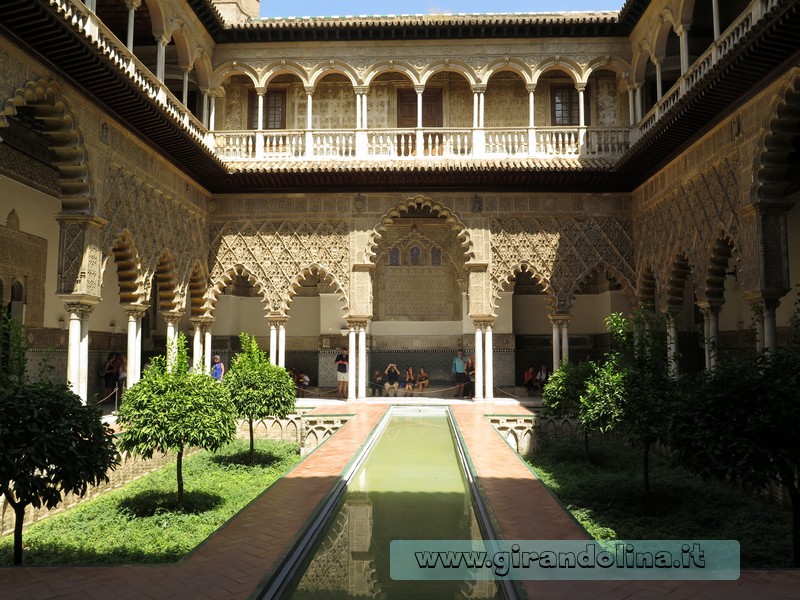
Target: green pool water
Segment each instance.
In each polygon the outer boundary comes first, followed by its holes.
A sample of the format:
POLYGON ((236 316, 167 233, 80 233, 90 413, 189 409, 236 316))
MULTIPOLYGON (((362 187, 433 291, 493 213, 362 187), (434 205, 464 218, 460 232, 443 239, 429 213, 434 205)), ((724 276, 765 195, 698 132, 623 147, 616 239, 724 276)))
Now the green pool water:
POLYGON ((443 413, 434 415, 392 416, 364 463, 350 480, 345 498, 322 536, 317 549, 289 597, 296 599, 344 599, 379 598, 383 599, 500 598, 492 581, 467 582, 457 581, 432 582, 416 581, 394 581, 390 578, 389 545, 394 539, 431 539, 435 540, 480 539, 480 532, 447 416, 443 413))

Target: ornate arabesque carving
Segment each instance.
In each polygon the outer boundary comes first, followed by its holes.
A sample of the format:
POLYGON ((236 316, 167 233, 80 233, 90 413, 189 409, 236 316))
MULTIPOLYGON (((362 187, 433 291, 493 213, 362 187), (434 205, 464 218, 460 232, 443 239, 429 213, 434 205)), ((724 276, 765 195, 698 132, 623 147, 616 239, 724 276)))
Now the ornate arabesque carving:
POLYGON ((588 273, 602 264, 614 272, 623 288, 632 290, 635 273, 633 241, 629 233, 631 225, 627 219, 607 218, 542 217, 495 219, 490 220, 492 261, 490 273, 493 297, 497 297, 516 273, 524 268, 533 272, 541 282, 554 312, 563 313, 569 312, 571 300, 578 286, 588 273))
MULTIPOLYGON (((735 155, 731 155, 689 180, 672 187, 663 196, 652 201, 634 217, 634 237, 636 241, 636 264, 653 268, 657 288, 664 289, 668 285, 677 257, 682 254, 693 268, 703 274, 710 264, 720 239, 730 240, 735 249, 754 242, 744 239, 738 209, 740 192, 737 185, 735 155)), ((697 290, 698 299, 704 299, 705 287, 699 286, 697 290)), ((661 301, 666 303, 668 294, 658 294, 661 301)))
POLYGON ((258 224, 250 221, 240 222, 228 222, 212 227, 210 254, 211 269, 210 276, 216 295, 221 291, 230 275, 242 268, 252 276, 254 285, 260 290, 269 311, 284 313, 295 286, 311 269, 333 279, 333 283, 346 300, 349 295, 349 228, 346 221, 331 222, 326 220, 318 222, 288 221, 268 221, 258 224))
POLYGON ((113 164, 109 164, 106 193, 106 201, 108 225, 103 229, 102 247, 106 253, 112 253, 119 236, 126 232, 141 261, 141 273, 143 280, 141 303, 149 300, 152 276, 156 271, 163 254, 168 251, 174 262, 176 296, 173 302, 178 306, 183 306, 188 288, 189 279, 198 261, 204 262, 208 252, 205 217, 182 205, 171 197, 159 191, 125 169, 113 164))

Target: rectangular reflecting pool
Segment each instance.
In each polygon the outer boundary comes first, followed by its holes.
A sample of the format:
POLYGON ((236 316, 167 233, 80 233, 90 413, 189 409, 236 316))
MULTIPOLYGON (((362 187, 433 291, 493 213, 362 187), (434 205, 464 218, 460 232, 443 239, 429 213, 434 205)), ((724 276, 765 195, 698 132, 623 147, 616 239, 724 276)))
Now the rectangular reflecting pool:
POLYGON ((395 581, 390 578, 390 542, 397 539, 410 540, 425 539, 432 540, 481 539, 481 532, 473 507, 471 494, 449 418, 445 409, 412 411, 407 409, 389 416, 363 463, 357 466, 349 480, 346 493, 316 542, 316 550, 299 570, 285 597, 301 600, 310 599, 328 600, 372 598, 386 599, 501 598, 494 581, 395 581))

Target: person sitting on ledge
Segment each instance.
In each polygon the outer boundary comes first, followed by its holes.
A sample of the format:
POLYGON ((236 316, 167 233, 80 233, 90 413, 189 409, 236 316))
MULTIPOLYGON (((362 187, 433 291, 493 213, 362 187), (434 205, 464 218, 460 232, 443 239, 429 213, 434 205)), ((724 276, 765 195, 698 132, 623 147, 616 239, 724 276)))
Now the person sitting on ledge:
POLYGON ((373 397, 379 397, 383 396, 384 387, 382 374, 379 369, 376 369, 373 374, 370 383, 371 392, 373 397))
POLYGON ((413 396, 413 393, 416 379, 414 375, 413 369, 410 365, 405 372, 405 396, 413 396))
POLYGON ((416 379, 417 388, 420 394, 424 393, 428 388, 430 384, 430 380, 429 375, 423 367, 419 367, 419 372, 416 379))
POLYGON ((387 398, 389 395, 390 388, 394 390, 394 395, 396 398, 399 387, 399 379, 400 373, 395 363, 390 363, 385 370, 386 380, 384 387, 387 398))

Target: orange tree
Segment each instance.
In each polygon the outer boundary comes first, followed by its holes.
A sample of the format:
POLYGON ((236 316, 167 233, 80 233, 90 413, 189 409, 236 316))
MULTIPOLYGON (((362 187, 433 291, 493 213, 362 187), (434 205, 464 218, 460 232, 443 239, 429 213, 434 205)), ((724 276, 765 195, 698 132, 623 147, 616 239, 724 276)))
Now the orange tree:
POLYGON ((116 420, 121 429, 118 442, 120 449, 137 453, 148 459, 155 452, 175 451, 177 456, 178 509, 184 509, 184 489, 182 461, 186 449, 196 447, 215 452, 233 439, 236 431, 235 411, 226 387, 207 374, 190 371, 184 336, 180 334, 171 364, 167 367, 166 356, 155 357, 144 372, 141 380, 125 391, 116 420))
POLYGON ((287 371, 283 368, 271 364, 264 352, 260 350, 255 338, 243 332, 240 336, 242 350, 233 357, 230 368, 222 380, 230 394, 238 416, 246 420, 249 425, 250 447, 250 463, 255 460, 254 439, 254 420, 271 417, 284 418, 295 409, 296 387, 287 371))
POLYGON ((101 421, 101 412, 96 406, 83 404, 65 383, 52 380, 45 375, 33 382, 27 375, 24 338, 19 324, 0 314, 0 339, 4 340, 4 368, 0 370, 0 493, 15 512, 13 564, 22 564, 22 527, 27 506, 55 508, 67 492, 83 496, 89 485, 108 480, 107 471, 118 464, 118 454, 113 441, 113 431, 101 421))

